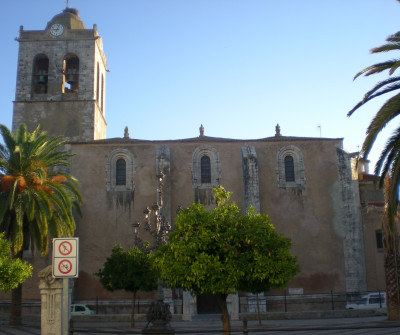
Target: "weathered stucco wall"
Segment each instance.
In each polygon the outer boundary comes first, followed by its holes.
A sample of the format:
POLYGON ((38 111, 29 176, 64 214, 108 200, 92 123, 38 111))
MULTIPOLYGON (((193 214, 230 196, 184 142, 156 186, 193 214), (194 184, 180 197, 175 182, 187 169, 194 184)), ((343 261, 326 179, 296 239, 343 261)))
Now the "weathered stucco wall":
POLYGON ((385 290, 386 288, 384 273, 384 256, 383 243, 379 245, 379 240, 382 235, 382 221, 384 213, 384 197, 383 190, 379 188, 377 178, 371 175, 365 174, 360 174, 360 200, 362 208, 362 216, 364 237, 365 253, 367 288, 370 291, 385 290))
MULTIPOLYGON (((260 203, 261 213, 269 214, 277 230, 293 240, 293 253, 298 257, 301 272, 289 286, 296 288, 302 288, 304 292, 346 291, 343 245, 343 235, 338 221, 341 215, 335 205, 340 197, 338 186, 339 180, 336 146, 341 144, 339 140, 305 140, 257 141, 252 142, 234 141, 202 140, 193 141, 142 142, 128 141, 115 144, 109 141, 103 143, 81 144, 71 145, 74 154, 72 173, 81 181, 81 188, 85 201, 83 208, 84 216, 78 225, 77 234, 81 239, 81 278, 77 282, 92 283, 90 291, 85 291, 83 299, 87 299, 104 294, 93 276, 110 253, 114 243, 121 243, 125 248, 133 244, 133 233, 131 222, 143 219, 143 208, 156 202, 156 148, 161 145, 168 146, 170 150, 171 186, 171 211, 174 218, 177 206, 189 206, 195 196, 192 180, 192 156, 197 147, 206 145, 213 148, 219 153, 220 175, 220 183, 228 190, 233 192, 233 199, 243 209, 245 194, 242 163, 242 148, 244 144, 254 146, 258 161, 260 203), (281 147, 294 144, 303 152, 306 181, 304 189, 292 188, 282 189, 277 186, 276 156, 281 147), (110 153, 119 148, 126 149, 134 156, 134 192, 120 191, 106 191, 106 166, 110 153)), ((140 237, 150 239, 142 229, 140 237)))

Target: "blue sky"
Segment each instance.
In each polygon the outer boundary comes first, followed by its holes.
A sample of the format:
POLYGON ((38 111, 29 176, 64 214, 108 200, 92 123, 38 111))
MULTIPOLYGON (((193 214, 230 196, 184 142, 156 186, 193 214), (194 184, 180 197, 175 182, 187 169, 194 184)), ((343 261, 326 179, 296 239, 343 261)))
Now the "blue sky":
MULTIPOLYGON (((369 50, 384 43, 387 36, 399 30, 400 3, 395 0, 113 0, 70 0, 70 6, 78 9, 87 29, 96 23, 103 42, 110 72, 107 77, 106 102, 107 137, 122 137, 125 125, 129 127, 131 137, 142 139, 176 139, 199 136, 198 127, 203 124, 207 136, 246 139, 274 136, 276 123, 280 123, 282 136, 344 138, 344 148, 351 152, 357 151, 362 142, 367 125, 386 97, 370 103, 347 119, 346 114, 379 79, 384 79, 386 75, 353 80, 354 75, 361 69, 377 62, 399 56, 394 54, 370 55, 369 50)), ((11 127, 12 107, 15 89, 18 43, 14 40, 21 24, 27 30, 41 30, 52 17, 64 10, 66 1, 61 0, 2 0, 1 42, 0 122, 11 127)), ((377 149, 381 147, 391 130, 390 126, 377 141, 377 149)), ((376 161, 379 150, 374 150, 369 158, 376 161)))

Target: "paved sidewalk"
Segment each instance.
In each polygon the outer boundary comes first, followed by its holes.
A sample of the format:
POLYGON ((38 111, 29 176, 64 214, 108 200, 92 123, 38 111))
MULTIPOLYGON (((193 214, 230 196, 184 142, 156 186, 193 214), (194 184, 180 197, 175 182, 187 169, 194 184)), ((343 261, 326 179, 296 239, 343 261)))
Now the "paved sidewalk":
MULTIPOLYGON (((303 335, 309 334, 316 335, 332 335, 330 334, 351 335, 360 334, 371 335, 380 334, 385 335, 400 334, 400 322, 391 322, 387 321, 385 316, 376 316, 372 317, 329 319, 311 319, 289 320, 263 320, 261 325, 256 321, 248 321, 248 334, 257 334, 280 335, 286 334, 303 335)), ((94 334, 141 334, 141 329, 145 328, 146 322, 137 322, 135 328, 131 329, 128 322, 74 322, 75 335, 94 334)), ((171 325, 175 330, 176 334, 195 334, 200 335, 221 334, 222 325, 217 316, 204 316, 197 318, 190 322, 172 322, 171 325)), ((0 323, 0 335, 40 335, 40 326, 36 323, 27 323, 19 327, 11 327, 0 323)), ((243 325, 241 321, 232 321, 232 334, 235 335, 243 334, 243 325)))

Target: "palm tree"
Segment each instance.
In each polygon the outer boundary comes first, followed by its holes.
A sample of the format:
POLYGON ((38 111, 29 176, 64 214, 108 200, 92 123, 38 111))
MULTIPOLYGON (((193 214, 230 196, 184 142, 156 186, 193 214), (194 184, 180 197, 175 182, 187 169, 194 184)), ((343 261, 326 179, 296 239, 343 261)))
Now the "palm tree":
MULTIPOLYGON (((399 270, 400 266, 399 239, 397 225, 399 195, 398 195, 400 180, 400 126, 393 133, 386 143, 379 157, 374 171, 375 175, 380 175, 379 182, 379 186, 385 188, 385 213, 383 219, 383 225, 385 244, 385 275, 387 295, 388 320, 400 320, 400 274, 399 270)), ((354 78, 355 79, 361 75, 368 76, 388 70, 389 74, 389 78, 378 83, 369 91, 365 94, 363 99, 347 114, 350 116, 359 108, 369 101, 384 94, 390 93, 396 93, 385 102, 372 120, 367 129, 366 135, 358 158, 366 159, 373 146, 378 135, 387 124, 400 114, 400 92, 396 92, 400 87, 400 76, 392 76, 400 66, 400 58, 397 58, 370 66, 359 72, 354 78)), ((386 39, 387 43, 379 47, 372 49, 370 53, 376 53, 387 52, 395 50, 400 51, 400 31, 386 39)))
MULTIPOLYGON (((0 133, 3 137, 4 145, 0 143, 0 230, 12 244, 12 253, 15 258, 22 258, 24 249, 36 247, 45 256, 48 251, 49 237, 60 237, 73 236, 75 229, 75 223, 72 210, 76 210, 80 214, 79 205, 82 201, 81 196, 77 188, 78 182, 65 171, 69 164, 69 158, 73 155, 61 150, 67 142, 62 140, 62 136, 50 139, 45 132, 40 132, 38 126, 32 133, 28 132, 25 125, 21 125, 15 135, 4 125, 0 125, 0 133)), ((10 324, 21 324, 21 307, 22 289, 21 285, 12 291, 12 301, 10 319, 10 324)))

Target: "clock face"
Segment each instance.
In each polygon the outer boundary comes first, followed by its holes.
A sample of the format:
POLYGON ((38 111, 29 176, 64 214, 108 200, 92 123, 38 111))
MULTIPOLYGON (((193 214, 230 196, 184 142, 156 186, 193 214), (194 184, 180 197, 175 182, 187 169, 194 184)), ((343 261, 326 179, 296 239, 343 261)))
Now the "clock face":
POLYGON ((56 23, 57 24, 53 24, 50 28, 50 34, 54 36, 61 36, 63 34, 64 30, 64 29, 63 25, 56 23))

